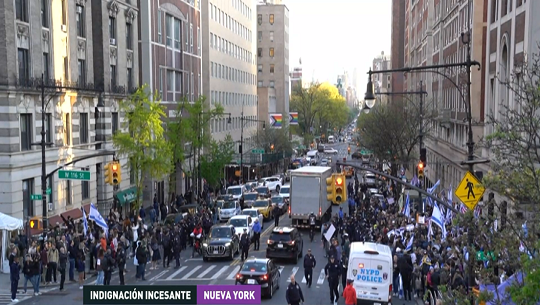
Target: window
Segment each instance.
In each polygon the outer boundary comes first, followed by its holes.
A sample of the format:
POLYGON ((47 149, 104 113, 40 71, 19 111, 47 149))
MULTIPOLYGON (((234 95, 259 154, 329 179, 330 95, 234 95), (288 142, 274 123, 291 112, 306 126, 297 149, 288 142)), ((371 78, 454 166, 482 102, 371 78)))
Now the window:
POLYGON ((132 50, 132 25, 128 23, 126 23, 126 47, 128 50, 132 50))
POLYGON ((31 201, 31 195, 33 194, 34 190, 34 178, 30 178, 32 179, 27 179, 22 181, 23 201, 23 214, 24 220, 25 218, 34 216, 34 204, 32 199, 31 201))
POLYGON ((28 5, 27 0, 15 0, 16 19, 23 22, 28 22, 28 5))
POLYGON ((194 54, 193 53, 193 38, 194 40, 193 35, 193 24, 190 24, 190 31, 189 35, 190 43, 190 53, 194 54))
POLYGON ((65 193, 66 205, 72 205, 72 193, 71 182, 70 180, 66 180, 64 181, 65 185, 65 193))
POLYGON ((173 23, 174 25, 174 48, 180 50, 181 46, 180 42, 181 40, 181 25, 180 20, 176 19, 175 18, 173 23))
POLYGON ((262 40, 262 35, 263 37, 262 32, 263 31, 258 31, 257 35, 258 37, 258 41, 261 42, 262 40))
POLYGON ((269 17, 269 22, 272 26, 274 23, 274 14, 270 14, 269 17))
POLYGON ((32 130, 32 114, 20 114, 20 127, 21 147, 21 151, 26 151, 31 150, 32 144, 32 139, 33 135, 32 130))
POLYGON ((115 45, 112 40, 116 38, 116 22, 115 18, 111 17, 109 17, 109 33, 111 41, 111 44, 115 45))
POLYGON ((173 25, 173 20, 172 16, 168 15, 166 15, 166 23, 165 27, 166 35, 166 44, 168 47, 172 47, 172 43, 173 31, 172 27, 173 25))
POLYGON ((163 97, 163 85, 164 87, 163 78, 163 70, 161 69, 159 69, 159 80, 158 78, 159 84, 159 93, 161 100, 163 97))
POLYGON ((66 25, 67 23, 67 18, 66 5, 65 1, 67 0, 61 0, 62 16, 62 25, 66 25))
POLYGON ((274 40, 274 31, 270 31, 269 36, 271 42, 275 41, 274 40))
POLYGON ((42 27, 47 28, 49 28, 48 11, 48 0, 41 0, 41 17, 42 27))
POLYGON ((270 48, 269 51, 269 55, 270 57, 274 57, 274 48, 270 48))
POLYGON ((258 25, 262 25, 262 14, 258 14, 258 25))
MULTIPOLYGON (((90 185, 89 181, 82 181, 81 184, 81 194, 82 200, 85 200, 90 199, 90 185)), ((83 168, 80 170, 85 171, 89 171, 89 168, 83 168)))
POLYGON ((85 24, 84 11, 84 7, 79 5, 77 5, 76 8, 76 15, 77 31, 77 35, 80 37, 85 37, 85 24))
POLYGON ((191 101, 194 101, 194 75, 195 74, 191 73, 190 85, 191 101))
POLYGON ((69 80, 69 63, 68 58, 67 56, 63 58, 64 74, 64 80, 69 80))
POLYGON ((52 141, 52 137, 53 127, 52 122, 53 124, 52 118, 52 114, 50 113, 46 113, 45 116, 45 126, 44 124, 45 132, 45 140, 47 143, 51 143, 52 141))
POLYGON ((119 129, 119 116, 118 112, 112 112, 111 122, 112 134, 114 135, 119 129))
POLYGON ((258 73, 262 73, 263 71, 263 66, 264 65, 260 64, 258 66, 258 73))
POLYGON ((269 87, 272 88, 276 87, 275 86, 275 82, 274 81, 270 81, 269 87))
POLYGON ((162 43, 162 13, 159 9, 157 15, 157 19, 158 37, 158 43, 162 43))
POLYGON ((257 52, 258 56, 258 57, 262 57, 262 48, 258 48, 257 52))
POLYGON ((201 40, 202 40, 200 27, 197 27, 197 44, 198 54, 200 57, 201 53, 201 40))
POLYGON ((257 86, 259 87, 263 87, 263 81, 258 81, 257 86))
POLYGON ((86 84, 86 65, 85 60, 78 59, 78 80, 80 85, 82 85, 86 84))
POLYGON ((68 113, 67 112, 64 116, 64 144, 68 146, 72 145, 71 144, 71 115, 68 113))
POLYGON ((170 70, 167 70, 167 92, 169 93, 173 93, 175 88, 174 85, 175 85, 174 80, 174 71, 170 70))
POLYGON ((132 90, 134 88, 133 83, 133 81, 132 68, 127 68, 127 73, 126 78, 127 76, 127 86, 128 90, 132 90))
POLYGON ((272 73, 273 74, 275 70, 275 65, 274 64, 270 64, 270 73, 272 73))
POLYGON ((49 79, 50 75, 49 64, 49 54, 47 53, 43 53, 43 72, 45 79, 49 79))
POLYGON ((80 141, 81 144, 90 142, 89 141, 89 128, 88 113, 80 113, 79 125, 80 131, 79 135, 80 141))
POLYGON ((176 72, 174 73, 175 81, 175 91, 178 93, 183 93, 183 77, 181 72, 176 72))
POLYGON ((115 65, 111 65, 110 68, 111 85, 111 89, 115 88, 117 85, 117 81, 116 67, 115 65))
POLYGON ((202 79, 201 74, 198 74, 198 96, 199 98, 202 94, 202 79))
POLYGON ((26 49, 19 48, 18 51, 18 62, 19 78, 20 82, 25 84, 28 80, 30 75, 29 51, 26 49))

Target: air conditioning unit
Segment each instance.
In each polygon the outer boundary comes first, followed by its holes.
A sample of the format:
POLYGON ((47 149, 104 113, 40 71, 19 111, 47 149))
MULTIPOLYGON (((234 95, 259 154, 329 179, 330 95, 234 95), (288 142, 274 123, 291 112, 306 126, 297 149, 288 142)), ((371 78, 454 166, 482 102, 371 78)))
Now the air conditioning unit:
POLYGON ((67 32, 67 25, 63 24, 61 25, 61 29, 63 32, 67 32))
POLYGON ((53 206, 52 202, 49 202, 48 205, 48 211, 53 211, 53 206))
POLYGON ((83 11, 82 6, 77 5, 77 13, 82 13, 83 11))
POLYGON ((116 45, 116 41, 115 38, 110 38, 110 44, 112 45, 116 45))

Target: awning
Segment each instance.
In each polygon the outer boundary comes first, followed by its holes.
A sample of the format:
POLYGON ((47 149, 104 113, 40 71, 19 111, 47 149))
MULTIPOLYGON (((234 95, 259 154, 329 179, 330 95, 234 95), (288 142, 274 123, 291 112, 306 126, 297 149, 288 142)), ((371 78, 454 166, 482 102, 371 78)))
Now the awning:
MULTIPOLYGON (((137 187, 132 187, 125 190, 117 192, 114 196, 118 201, 121 207, 127 204, 131 204, 131 203, 136 201, 137 197, 137 187)), ((141 201, 142 199, 142 193, 141 195, 141 201)))

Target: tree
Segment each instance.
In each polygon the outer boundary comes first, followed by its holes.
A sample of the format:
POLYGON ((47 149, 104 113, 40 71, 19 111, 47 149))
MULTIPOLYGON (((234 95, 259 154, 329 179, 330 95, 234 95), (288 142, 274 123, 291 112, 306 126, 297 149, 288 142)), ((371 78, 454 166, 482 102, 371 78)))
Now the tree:
POLYGON ((206 97, 202 96, 193 103, 191 103, 185 99, 179 102, 175 116, 167 121, 167 137, 171 144, 172 149, 171 160, 171 164, 174 164, 174 172, 171 176, 171 183, 178 193, 181 187, 180 182, 182 173, 195 177, 197 168, 196 163, 197 161, 195 157, 197 153, 207 147, 211 150, 210 145, 212 139, 209 126, 212 119, 218 118, 223 115, 223 108, 219 103, 211 107, 205 103, 206 97), (185 164, 188 159, 190 162, 185 164))
MULTIPOLYGON (((171 167, 170 158, 171 146, 164 136, 163 120, 165 116, 164 108, 160 104, 160 100, 153 98, 145 92, 146 87, 141 87, 128 98, 119 103, 119 112, 124 113, 125 117, 122 130, 116 132, 113 136, 113 144, 119 155, 128 157, 129 162, 129 166, 135 169, 135 181, 131 182, 137 186, 137 198, 141 198, 145 173, 154 178, 160 178, 170 172, 171 167)), ((139 207, 142 203, 137 199, 135 207, 139 207)))
POLYGON ((211 141, 206 154, 201 157, 201 175, 207 182, 211 186, 215 188, 218 187, 221 181, 224 177, 224 172, 223 170, 225 166, 231 163, 235 150, 235 144, 231 136, 227 135, 226 139, 222 141, 211 141))
POLYGON ((270 153, 272 150, 272 144, 273 146, 273 152, 283 152, 290 153, 293 149, 291 141, 289 139, 289 134, 288 127, 278 129, 276 128, 267 128, 263 130, 259 130, 254 136, 256 147, 264 149, 266 153, 270 153))
MULTIPOLYGON (((391 164, 400 163, 407 164, 412 161, 415 156, 414 148, 419 144, 420 126, 421 122, 420 117, 421 114, 419 104, 411 99, 406 100, 404 103, 393 101, 389 103, 377 103, 368 114, 361 113, 357 121, 358 132, 360 136, 361 144, 372 151, 377 156, 381 159, 394 160, 391 164)), ((430 122, 433 117, 430 104, 424 104, 422 111, 424 115, 423 127, 424 141, 430 133, 432 129, 430 122)))

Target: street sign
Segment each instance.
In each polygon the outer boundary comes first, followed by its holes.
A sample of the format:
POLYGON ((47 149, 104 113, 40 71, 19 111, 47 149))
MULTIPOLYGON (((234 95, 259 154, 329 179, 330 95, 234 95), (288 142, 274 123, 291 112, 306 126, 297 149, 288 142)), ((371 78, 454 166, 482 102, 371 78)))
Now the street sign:
POLYGON ((82 171, 64 170, 60 170, 58 171, 59 175, 59 179, 70 180, 82 180, 89 181, 91 176, 89 171, 82 171))
POLYGON ((256 148, 258 149, 253 149, 250 151, 254 154, 264 154, 265 152, 265 150, 260 148, 256 148))
POLYGON ((32 194, 31 196, 31 200, 42 200, 42 195, 40 194, 32 194))
POLYGON ((49 187, 46 191, 46 194, 49 195, 52 193, 52 189, 50 188, 49 187))
POLYGON ((475 210, 474 209, 480 200, 483 195, 485 191, 484 187, 480 182, 471 172, 467 172, 463 178, 455 192, 456 196, 471 210, 475 210))

